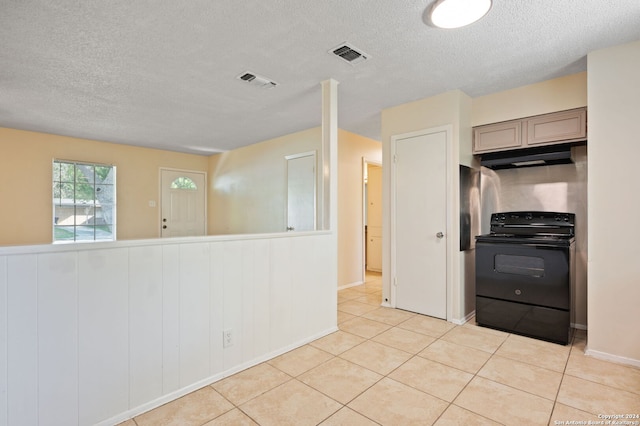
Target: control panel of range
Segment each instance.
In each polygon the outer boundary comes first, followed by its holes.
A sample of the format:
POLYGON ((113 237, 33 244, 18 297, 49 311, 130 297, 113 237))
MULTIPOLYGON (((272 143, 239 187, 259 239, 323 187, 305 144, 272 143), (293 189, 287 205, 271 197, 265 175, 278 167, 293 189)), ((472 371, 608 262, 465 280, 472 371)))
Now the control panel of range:
POLYGON ((516 225, 519 224, 527 225, 538 224, 551 224, 559 222, 564 222, 573 224, 575 220, 575 214, 571 213, 541 212, 510 212, 508 213, 493 213, 491 216, 491 223, 512 224, 516 225))
POLYGON ((493 213, 491 216, 491 233, 530 234, 555 234, 574 235, 575 214, 571 213, 531 211, 523 211, 521 212, 511 212, 493 213))

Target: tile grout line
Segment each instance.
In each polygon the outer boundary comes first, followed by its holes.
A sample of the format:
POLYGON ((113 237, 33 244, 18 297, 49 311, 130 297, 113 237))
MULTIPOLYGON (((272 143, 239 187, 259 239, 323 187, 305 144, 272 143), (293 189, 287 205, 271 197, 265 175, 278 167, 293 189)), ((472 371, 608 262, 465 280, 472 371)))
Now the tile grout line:
MULTIPOLYGON (((424 335, 426 336, 435 338, 435 340, 429 344, 427 346, 417 353, 412 355, 411 357, 389 372, 382 378, 387 378, 395 381, 432 397, 434 397, 448 404, 446 408, 441 412, 439 416, 435 419, 434 424, 439 420, 442 416, 454 403, 454 402, 469 384, 477 375, 477 374, 489 361, 506 340, 506 337, 503 341, 491 354, 491 355, 476 372, 473 376, 465 385, 456 395, 451 401, 447 401, 437 396, 421 390, 410 385, 400 382, 388 376, 400 368, 408 362, 416 357, 422 358, 418 354, 423 351, 434 343, 442 339, 442 338, 453 330, 459 327, 462 327, 462 325, 455 325, 455 326, 444 332, 437 337, 436 336, 424 335)), ((384 331, 366 340, 373 341, 372 339, 396 327, 402 329, 400 325, 408 321, 417 315, 413 315, 413 316, 395 325, 391 326, 391 328, 384 331)), ((467 373, 466 371, 437 362, 439 361, 429 360, 435 362, 436 362, 447 367, 453 368, 460 371, 467 373)), ((488 418, 480 414, 472 411, 465 408, 459 407, 482 417, 488 418)), ((364 318, 363 315, 367 314, 365 313, 357 317, 364 318)), ((414 332, 418 334, 422 334, 423 333, 418 333, 412 330, 406 330, 414 332)), ((477 349, 478 348, 470 347, 473 349, 477 349)), ((449 343, 456 344, 456 343, 449 342, 449 343)), ((461 345, 461 346, 468 347, 468 346, 461 345)), ((372 386, 366 389, 370 389, 373 385, 372 386)), ((383 379, 380 379, 377 383, 383 379)), ((511 334, 508 334, 507 336, 507 337, 511 334)), ((388 347, 392 347, 387 345, 386 345, 388 347)), ((398 349, 397 347, 393 349, 398 349)), ((491 419, 489 420, 496 421, 491 419)), ((365 392, 363 391, 361 394, 365 392)))
POLYGON ((507 339, 510 334, 508 334, 501 344, 495 349, 487 359, 476 371, 473 376, 458 393, 454 399, 451 402, 448 408, 453 405, 482 417, 498 423, 503 424, 497 420, 487 417, 481 414, 464 407, 454 404, 459 397, 469 385, 476 377, 483 377, 477 375, 486 365, 493 357, 500 347, 505 343, 507 339))
MULTIPOLYGON (((458 397, 476 377, 480 377, 487 380, 492 381, 491 379, 480 376, 478 374, 494 356, 500 356, 496 354, 503 345, 511 335, 509 332, 506 337, 494 351, 493 351, 489 357, 482 365, 473 375, 473 376, 462 389, 458 392, 456 396, 451 402, 445 401, 449 404, 446 409, 442 412, 438 418, 438 420, 450 406, 455 404, 453 403, 458 397)), ((553 403, 549 418, 553 417, 553 414, 557 400, 557 397, 559 393, 561 384, 564 379, 567 363, 568 365, 570 353, 565 362, 565 366, 562 373, 561 382, 556 393, 556 397, 552 400, 540 396, 527 391, 522 390, 506 384, 498 382, 494 382, 506 386, 512 389, 526 393, 533 396, 548 400, 553 402, 553 403)), ((448 330, 438 337, 432 342, 426 347, 430 346, 452 331, 459 327, 463 327, 465 325, 456 325, 456 326, 448 330)), ((393 370, 384 377, 387 377, 395 371, 415 357, 419 356, 418 353, 414 354, 406 361, 401 364, 393 370)), ((369 340, 373 341, 372 339, 380 335, 385 332, 390 330, 396 327, 401 328, 399 325, 409 320, 410 318, 395 325, 394 325, 389 329, 374 336, 368 339, 369 340)), ((557 371, 552 370, 542 367, 533 364, 525 363, 526 364, 534 366, 534 367, 543 368, 546 370, 557 372, 557 371)), ((572 346, 570 352, 573 350, 573 341, 575 338, 575 333, 572 339, 572 346)), ((461 345, 467 347, 474 349, 479 349, 472 346, 461 345)), ((486 417, 472 411, 467 410, 482 417, 486 418, 486 417)), ((422 391, 412 386, 408 386, 419 391, 422 391)), ((357 317, 363 317, 367 312, 357 317)), ((431 394, 424 392, 431 396, 436 396, 431 394)), ((455 344, 457 343, 450 342, 449 343, 455 344)), ((450 367, 445 364, 439 363, 441 364, 450 367)), ((390 376, 389 379, 394 380, 390 376)), ((398 349, 397 347, 393 349, 398 349)), ((509 357, 505 359, 510 359, 509 357)), ((433 362, 438 362, 437 360, 433 362)), ((459 369, 458 369, 460 371, 464 371, 459 369)), ((385 346, 392 347, 387 345, 385 346)), ((427 348, 425 347, 423 350, 427 348)))
MULTIPOLYGON (((499 423, 498 421, 469 409, 456 404, 462 393, 469 387, 470 383, 478 377, 516 391, 520 392, 552 402, 551 410, 547 421, 552 421, 557 406, 561 388, 567 376, 576 377, 566 373, 573 351, 579 350, 575 345, 578 340, 576 330, 572 337, 570 347, 562 371, 552 370, 546 367, 521 360, 498 354, 513 334, 508 332, 494 350, 490 352, 474 346, 469 346, 446 340, 445 336, 463 326, 467 331, 480 333, 479 337, 490 334, 476 328, 475 324, 467 323, 475 327, 463 325, 455 325, 436 336, 422 333, 400 326, 415 318, 421 317, 415 313, 394 325, 377 319, 372 319, 365 316, 383 307, 366 302, 355 302, 376 307, 358 315, 340 310, 340 303, 338 303, 338 314, 343 313, 349 314, 351 318, 338 324, 338 331, 363 340, 336 354, 321 347, 314 346, 312 341, 301 347, 307 346, 330 356, 329 358, 309 368, 294 376, 272 364, 273 359, 262 362, 286 375, 289 379, 255 396, 239 405, 236 405, 210 385, 217 394, 218 394, 233 407, 210 420, 209 422, 219 418, 229 413, 235 409, 259 425, 259 423, 239 406, 245 404, 294 380, 299 384, 312 390, 337 403, 339 407, 318 423, 323 423, 345 408, 377 424, 378 422, 348 406, 386 378, 423 394, 432 397, 444 402, 446 406, 435 419, 434 423, 440 420, 449 409, 453 406, 477 416, 499 423), (338 401, 323 391, 301 380, 302 376, 336 359, 344 361, 371 372, 379 376, 372 384, 368 385, 345 403, 338 401), (416 359, 425 360, 471 375, 471 377, 457 393, 448 401, 412 385, 389 377, 411 361, 416 359), (547 398, 519 388, 483 376, 479 374, 495 357, 514 362, 520 362, 529 366, 542 369, 561 374, 561 378, 553 399, 547 398), (389 371, 383 374, 368 367, 342 357, 345 353, 362 345, 367 342, 376 343, 390 349, 396 350, 408 355, 407 359, 401 362, 389 371), (439 341, 447 344, 475 350, 489 354, 488 358, 476 369, 474 373, 427 357, 420 354, 439 341), (374 340, 384 334, 394 330, 394 329, 419 334, 434 340, 416 352, 403 349, 403 341, 399 339, 397 348, 392 341, 384 342, 374 340), (365 337, 342 329, 340 325, 359 318, 387 326, 383 331, 377 332, 369 337, 365 337)), ((613 389, 623 390, 587 379, 577 378, 613 389)), ((331 344, 333 348, 340 348, 340 339, 331 344)), ((350 301, 365 296, 369 296, 370 293, 363 293, 350 301)), ((569 405, 570 408, 587 412, 580 408, 569 405)), ((138 425, 134 417, 133 424, 138 425)), ((347 347, 351 344, 347 339, 347 347)), ((291 352, 299 348, 294 348, 291 352)))
POLYGON ((553 404, 552 410, 547 423, 551 424, 550 423, 553 417, 553 413, 555 412, 557 404, 558 404, 558 399, 562 385, 565 379, 566 371, 574 346, 576 335, 575 330, 571 340, 571 347, 565 363, 563 368, 562 375, 556 394, 553 404))
MULTIPOLYGON (((575 345, 577 337, 576 330, 574 330, 574 334, 572 337, 572 342, 566 359, 564 363, 563 371, 554 370, 535 364, 519 361, 536 368, 540 368, 555 373, 561 373, 561 379, 553 399, 546 398, 528 391, 498 382, 497 383, 518 391, 526 393, 533 396, 553 402, 553 403, 549 417, 551 420, 555 411, 556 405, 558 402, 558 398, 562 384, 566 376, 571 376, 566 373, 567 368, 571 355, 576 348, 575 345)), ((449 405, 447 407, 438 418, 440 418, 451 405, 456 405, 455 401, 464 390, 475 377, 480 377, 487 380, 492 381, 491 379, 483 377, 478 374, 494 357, 501 357, 497 352, 505 344, 507 340, 512 334, 508 333, 506 337, 494 351, 490 353, 489 358, 477 370, 469 381, 458 393, 454 399, 450 402, 447 401, 449 405)), ((388 376, 392 374, 392 373, 417 356, 422 357, 418 354, 439 340, 452 330, 453 330, 458 326, 456 326, 441 335, 420 351, 414 354, 408 359, 386 375, 384 377, 391 379, 389 380, 394 380, 388 376)), ((411 318, 409 318, 395 325, 390 325, 392 327, 367 339, 368 340, 396 349, 401 350, 401 349, 393 347, 381 342, 377 342, 373 340, 376 337, 395 328, 404 329, 399 326, 411 318)), ((369 319, 363 316, 370 312, 366 312, 366 313, 359 315, 350 314, 358 317, 369 319)), ((503 357, 508 360, 518 362, 518 361, 508 357, 503 357)), ((464 347, 468 347, 474 349, 478 349, 478 348, 463 345, 464 347)), ((419 391, 422 391, 412 386, 408 386, 419 391)), ((473 413, 485 418, 487 418, 477 413, 473 413)), ((452 367, 445 364, 439 363, 448 367, 452 367)), ((593 382, 590 380, 586 380, 596 384, 597 382, 593 382)), ((426 392, 424 392, 432 396, 436 396, 426 392)), ((463 370, 457 370, 469 373, 463 370)), ((600 383, 601 385, 606 386, 606 385, 600 383)), ((455 344, 457 343, 447 342, 450 343, 455 344)), ((431 360, 431 361, 438 362, 438 361, 431 360)), ((370 320, 374 321, 376 320, 370 319, 370 320)), ((406 331, 412 331, 411 329, 406 331)), ((468 409, 460 407, 462 409, 468 409)), ((577 407, 571 407, 578 409, 577 407)), ((468 411, 473 412, 469 410, 468 411)))

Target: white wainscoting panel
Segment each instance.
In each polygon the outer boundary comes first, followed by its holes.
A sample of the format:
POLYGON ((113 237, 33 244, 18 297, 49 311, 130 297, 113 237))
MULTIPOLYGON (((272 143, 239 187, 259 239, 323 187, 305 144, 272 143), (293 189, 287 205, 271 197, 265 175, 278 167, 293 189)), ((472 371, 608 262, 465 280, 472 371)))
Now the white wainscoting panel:
MULTIPOLYGON (((244 277, 249 276, 250 271, 243 271, 243 255, 250 255, 250 252, 244 250, 245 241, 234 241, 226 244, 223 256, 223 302, 222 306, 223 314, 223 333, 228 330, 232 335, 232 344, 224 348, 223 355, 223 364, 226 369, 238 363, 247 361, 243 358, 243 346, 245 341, 243 333, 242 315, 243 315, 243 305, 246 301, 242 297, 243 286, 245 283, 244 277)), ((222 333, 213 337, 216 339, 223 339, 222 333)))
POLYGON ((270 271, 271 267, 270 250, 270 244, 269 240, 256 240, 252 242, 253 254, 252 265, 246 265, 252 269, 253 277, 253 281, 250 286, 247 286, 242 290, 251 302, 245 305, 245 314, 244 330, 252 329, 252 344, 245 347, 246 358, 252 360, 271 351, 270 330, 270 320, 273 307, 269 302, 270 298, 270 271))
POLYGON ((129 378, 130 390, 130 406, 136 406, 163 396, 163 251, 161 246, 142 246, 129 249, 129 338, 130 374, 129 378))
POLYGON ((179 306, 180 314, 180 386, 184 387, 208 377, 210 360, 209 354, 210 346, 209 340, 210 336, 209 306, 210 300, 209 259, 209 243, 180 244, 180 302, 179 306))
POLYGON ((8 374, 8 425, 29 424, 38 424, 38 336, 37 285, 38 279, 37 254, 8 258, 8 336, 7 340, 8 374))
POLYGON ((162 374, 163 394, 167 395, 180 390, 180 313, 179 309, 180 301, 180 245, 162 245, 162 252, 162 337, 163 341, 162 352, 163 367, 162 374))
POLYGON ((39 422, 42 425, 74 424, 78 422, 78 361, 78 309, 77 252, 43 254, 38 256, 38 296, 37 300, 38 312, 37 318, 38 350, 38 364, 39 378, 38 382, 39 422))
POLYGON ((320 300, 336 300, 332 305, 337 307, 337 291, 327 291, 328 289, 323 286, 318 285, 318 283, 331 276, 331 268, 325 268, 321 262, 323 259, 330 260, 330 257, 324 256, 319 251, 321 241, 316 238, 306 240, 303 248, 305 252, 313 254, 309 256, 300 255, 300 259, 305 261, 305 267, 295 271, 297 274, 293 281, 303 284, 300 288, 294 291, 294 298, 304 300, 304 311, 300 310, 295 315, 305 318, 304 325, 304 329, 298 331, 302 334, 310 333, 319 327, 321 323, 331 319, 333 315, 337 315, 337 311, 331 306, 327 306, 323 303, 316 303, 320 300), (314 274, 314 281, 309 281, 304 278, 310 274, 314 274), (301 289, 304 293, 299 293, 301 289))
POLYGON ((233 373, 285 352, 336 330, 337 265, 335 236, 327 232, 250 237, 209 237, 106 243, 0 248, 0 425, 114 425, 233 373), (224 347, 223 330, 232 330, 232 344, 224 347))
POLYGON ((241 263, 240 267, 242 271, 241 284, 238 289, 237 296, 240 301, 241 310, 235 312, 242 334, 240 338, 242 345, 241 351, 238 356, 245 362, 249 361, 254 358, 255 332, 253 325, 254 323, 255 299, 254 300, 255 291, 256 271, 254 271, 255 259, 255 243, 251 241, 242 241, 241 263))
POLYGON ((210 305, 211 309, 209 317, 210 330, 209 343, 209 363, 212 376, 223 372, 225 368, 223 361, 223 344, 222 333, 224 326, 224 275, 225 271, 224 258, 227 242, 216 242, 210 244, 210 305))
POLYGON ((8 347, 7 324, 8 315, 7 270, 7 256, 0 256, 0 426, 8 426, 8 407, 7 403, 8 391, 8 379, 7 375, 8 371, 7 351, 8 347))
POLYGON ((129 258, 127 249, 79 250, 78 255, 79 312, 79 418, 82 425, 94 424, 109 417, 115 413, 126 411, 129 407, 129 305, 128 270, 129 258))
POLYGON ((323 324, 330 322, 337 316, 337 290, 320 284, 332 280, 334 272, 331 268, 324 265, 331 265, 332 260, 335 256, 330 246, 321 239, 315 236, 312 240, 311 256, 308 258, 313 259, 311 264, 313 268, 309 270, 314 276, 314 280, 308 282, 308 294, 306 297, 309 301, 308 309, 306 314, 309 331, 312 330, 322 329, 323 324))
POLYGON ((292 242, 288 239, 271 240, 270 257, 271 261, 270 276, 270 287, 269 304, 271 308, 270 329, 271 345, 270 350, 274 350, 287 344, 290 340, 292 325, 292 292, 291 288, 292 270, 295 266, 293 262, 291 250, 292 242))

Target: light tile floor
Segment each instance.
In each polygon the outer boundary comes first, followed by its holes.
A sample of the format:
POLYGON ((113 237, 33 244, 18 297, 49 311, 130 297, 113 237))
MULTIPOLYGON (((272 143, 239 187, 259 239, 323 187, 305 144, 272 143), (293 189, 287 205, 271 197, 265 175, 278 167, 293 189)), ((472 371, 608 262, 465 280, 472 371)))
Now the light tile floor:
POLYGON ((340 291, 338 310, 339 331, 266 362, 222 380, 126 422, 123 426, 172 425, 377 425, 429 425, 566 424, 570 421, 601 421, 599 414, 640 414, 640 369, 602 361, 583 355, 587 337, 584 331, 577 331, 571 345, 562 346, 480 327, 470 323, 460 326, 426 316, 381 307, 381 277, 372 273, 365 284, 340 291))

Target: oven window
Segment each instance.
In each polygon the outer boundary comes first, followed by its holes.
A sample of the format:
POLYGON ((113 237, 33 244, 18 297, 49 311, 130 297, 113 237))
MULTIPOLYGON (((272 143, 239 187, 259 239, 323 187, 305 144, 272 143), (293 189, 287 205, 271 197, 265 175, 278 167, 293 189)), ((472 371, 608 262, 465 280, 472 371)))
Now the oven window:
POLYGON ((539 257, 496 254, 494 261, 495 263, 494 268, 496 272, 536 277, 544 277, 544 259, 539 257))

